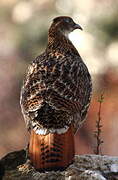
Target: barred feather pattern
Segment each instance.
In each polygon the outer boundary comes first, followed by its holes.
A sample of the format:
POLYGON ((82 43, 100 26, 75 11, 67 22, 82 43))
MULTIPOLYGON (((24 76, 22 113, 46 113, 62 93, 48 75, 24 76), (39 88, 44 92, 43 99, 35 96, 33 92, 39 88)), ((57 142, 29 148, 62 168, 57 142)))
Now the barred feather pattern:
POLYGON ((57 17, 53 22, 49 30, 48 37, 48 44, 46 49, 44 53, 43 53, 31 62, 26 73, 26 74, 21 92, 21 97, 20 102, 22 111, 26 124, 27 128, 30 133, 29 152, 32 163, 36 169, 48 169, 52 170, 66 167, 73 161, 74 153, 74 134, 84 121, 90 103, 92 88, 91 77, 87 68, 83 61, 78 52, 71 42, 66 34, 77 28, 83 29, 79 25, 75 24, 71 17, 63 17, 57 17), (57 145, 62 149, 56 154, 54 151, 57 147, 57 145), (60 141, 62 145, 57 144, 54 143, 60 141), (47 147, 46 151, 42 146, 47 147))
POLYGON ((24 81, 24 85, 22 89, 21 104, 25 117, 26 123, 28 128, 38 128, 38 129, 42 128, 47 129, 47 132, 56 129, 60 129, 68 126, 72 121, 75 126, 75 132, 84 120, 90 102, 91 86, 91 78, 86 66, 83 62, 80 56, 74 55, 73 57, 69 55, 63 56, 63 54, 58 55, 52 54, 42 54, 33 61, 30 65, 28 69, 27 75, 24 81))

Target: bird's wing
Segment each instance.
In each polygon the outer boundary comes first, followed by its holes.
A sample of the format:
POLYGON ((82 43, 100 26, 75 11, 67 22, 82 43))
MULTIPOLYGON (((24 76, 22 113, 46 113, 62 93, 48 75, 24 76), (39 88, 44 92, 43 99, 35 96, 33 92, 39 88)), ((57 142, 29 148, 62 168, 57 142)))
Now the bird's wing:
MULTIPOLYGON (((90 101, 90 91, 91 86, 90 81, 90 76, 86 67, 81 60, 78 60, 78 57, 70 58, 69 56, 65 57, 51 57, 45 58, 43 59, 40 55, 37 60, 33 61, 33 62, 29 67, 27 73, 21 93, 21 106, 24 113, 27 117, 28 113, 32 114, 32 119, 36 116, 37 110, 39 110, 45 101, 56 109, 62 110, 67 112, 74 117, 74 124, 75 122, 76 126, 78 121, 83 120, 82 115, 83 114, 81 113, 86 114, 85 112, 87 111, 88 105, 90 101)), ((25 119, 27 119, 26 116, 25 119)))

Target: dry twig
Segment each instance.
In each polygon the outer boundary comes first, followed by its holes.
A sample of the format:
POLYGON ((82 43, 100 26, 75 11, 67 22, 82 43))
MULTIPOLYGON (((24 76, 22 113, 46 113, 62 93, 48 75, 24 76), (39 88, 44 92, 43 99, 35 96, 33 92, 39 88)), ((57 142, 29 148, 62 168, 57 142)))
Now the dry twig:
POLYGON ((103 143, 104 142, 101 137, 102 130, 102 126, 101 121, 102 121, 101 114, 101 110, 102 104, 104 100, 104 94, 103 92, 98 100, 99 104, 98 116, 98 120, 96 120, 96 131, 94 131, 94 136, 96 139, 96 146, 94 150, 94 153, 98 155, 99 154, 101 154, 101 146, 103 143))

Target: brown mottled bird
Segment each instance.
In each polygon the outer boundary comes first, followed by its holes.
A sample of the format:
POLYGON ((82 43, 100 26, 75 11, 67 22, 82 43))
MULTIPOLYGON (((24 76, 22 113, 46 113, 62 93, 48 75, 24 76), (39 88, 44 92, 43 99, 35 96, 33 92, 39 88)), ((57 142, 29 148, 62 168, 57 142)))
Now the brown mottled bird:
POLYGON ((32 61, 28 68, 21 92, 21 105, 22 111, 26 124, 27 128, 30 133, 29 150, 29 154, 32 164, 36 169, 45 171, 46 170, 56 170, 65 168, 72 163, 74 155, 74 134, 84 121, 90 103, 92 87, 91 77, 86 66, 83 61, 78 52, 69 39, 68 36, 69 33, 76 29, 82 29, 79 25, 74 22, 72 18, 65 16, 62 16, 54 18, 48 33, 48 43, 46 49, 42 54, 32 61))

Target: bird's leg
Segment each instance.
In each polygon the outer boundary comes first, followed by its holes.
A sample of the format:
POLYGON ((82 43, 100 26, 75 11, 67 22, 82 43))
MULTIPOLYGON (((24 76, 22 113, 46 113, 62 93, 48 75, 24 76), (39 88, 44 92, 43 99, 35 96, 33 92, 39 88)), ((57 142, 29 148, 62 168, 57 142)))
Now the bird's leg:
POLYGON ((30 171, 30 170, 32 166, 31 165, 31 161, 29 155, 28 148, 29 150, 29 143, 28 143, 25 149, 26 153, 25 158, 25 163, 19 166, 19 170, 22 171, 28 171, 26 172, 30 171))
MULTIPOLYGON (((25 149, 26 153, 25 157, 26 159, 25 158, 26 161, 25 162, 26 166, 31 166, 31 162, 29 154, 29 142, 28 142, 25 149)), ((30 129, 28 129, 29 135, 30 133, 30 129)))
POLYGON ((28 143, 25 150, 26 150, 26 160, 25 165, 27 166, 31 166, 31 162, 29 154, 29 143, 28 143))
POLYGON ((26 153, 26 160, 29 159, 29 155, 28 151, 29 147, 29 143, 28 143, 25 149, 26 153))

